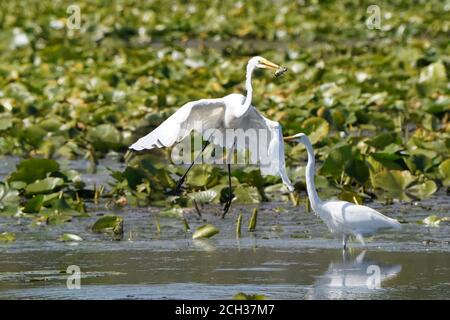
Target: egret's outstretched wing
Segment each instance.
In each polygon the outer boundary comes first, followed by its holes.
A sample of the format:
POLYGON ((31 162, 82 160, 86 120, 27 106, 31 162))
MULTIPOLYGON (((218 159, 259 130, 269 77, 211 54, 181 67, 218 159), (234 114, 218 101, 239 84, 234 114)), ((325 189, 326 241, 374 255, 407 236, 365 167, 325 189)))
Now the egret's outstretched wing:
POLYGON ((222 99, 202 99, 196 101, 188 102, 173 114, 154 130, 134 143, 130 148, 137 151, 154 148, 169 147, 181 141, 195 129, 202 131, 220 126, 224 116, 225 109, 225 105, 222 99))
MULTIPOLYGON (((267 150, 262 150, 259 148, 258 153, 260 164, 261 175, 279 175, 284 183, 290 191, 295 190, 286 172, 285 163, 284 143, 283 138, 281 125, 278 122, 267 119, 254 108, 252 108, 247 115, 248 119, 248 127, 253 128, 268 130, 268 146, 267 150)), ((258 145, 262 147, 262 144, 258 145)))

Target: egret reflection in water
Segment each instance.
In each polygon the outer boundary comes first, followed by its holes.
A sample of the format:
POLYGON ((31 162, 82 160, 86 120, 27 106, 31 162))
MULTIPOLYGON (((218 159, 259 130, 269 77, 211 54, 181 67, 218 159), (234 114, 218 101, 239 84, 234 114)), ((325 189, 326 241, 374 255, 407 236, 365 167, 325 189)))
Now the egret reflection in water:
POLYGON ((329 265, 327 272, 323 275, 319 276, 318 280, 314 283, 309 296, 310 299, 333 299, 357 297, 363 298, 379 292, 382 288, 385 281, 396 277, 401 271, 403 267, 399 264, 387 264, 366 257, 366 251, 362 251, 357 257, 353 259, 348 252, 344 251, 342 255, 342 261, 337 263, 332 261, 329 265))

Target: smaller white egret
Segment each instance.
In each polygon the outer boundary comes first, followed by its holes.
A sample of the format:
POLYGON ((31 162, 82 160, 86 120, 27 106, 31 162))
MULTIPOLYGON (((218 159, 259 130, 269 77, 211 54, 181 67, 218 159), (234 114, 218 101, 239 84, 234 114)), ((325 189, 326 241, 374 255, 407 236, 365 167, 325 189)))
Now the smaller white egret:
POLYGON ((307 191, 311 206, 314 212, 324 221, 331 233, 342 236, 344 249, 346 249, 349 236, 355 236, 357 240, 364 244, 363 236, 370 236, 384 229, 401 229, 401 225, 397 220, 387 217, 370 207, 359 205, 344 201, 330 201, 322 202, 317 193, 314 180, 315 168, 315 160, 313 148, 308 136, 303 133, 298 133, 296 135, 284 138, 285 141, 296 141, 305 145, 308 155, 308 159, 305 171, 307 191))

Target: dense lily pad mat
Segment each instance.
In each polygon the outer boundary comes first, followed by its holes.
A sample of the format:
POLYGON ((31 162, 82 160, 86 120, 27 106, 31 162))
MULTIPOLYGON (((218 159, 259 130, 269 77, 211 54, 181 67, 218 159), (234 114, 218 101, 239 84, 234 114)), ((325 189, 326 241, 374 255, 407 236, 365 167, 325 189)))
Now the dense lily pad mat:
MULTIPOLYGON (((89 170, 94 172, 99 158, 115 156, 120 161, 131 143, 154 128, 186 101, 243 91, 245 64, 250 56, 262 55, 290 69, 283 77, 275 79, 267 74, 256 75, 254 82, 254 104, 267 116, 281 122, 285 135, 306 131, 313 142, 319 164, 317 184, 323 194, 357 202, 371 199, 412 201, 424 199, 449 186, 450 129, 448 115, 450 106, 449 83, 450 75, 448 3, 441 1, 397 1, 379 4, 381 15, 380 30, 366 27, 368 1, 293 2, 289 1, 218 1, 190 4, 180 1, 152 1, 139 3, 129 0, 107 2, 79 1, 81 24, 79 29, 68 28, 71 1, 24 1, 1 1, 0 6, 0 154, 32 158, 21 162, 0 186, 0 209, 7 215, 33 215, 36 224, 70 221, 78 213, 85 214, 84 200, 99 202, 104 198, 109 205, 161 205, 179 208, 222 202, 227 198, 227 181, 222 167, 198 166, 187 176, 187 192, 179 197, 169 194, 184 169, 170 164, 169 151, 154 151, 132 157, 125 170, 110 170, 113 181, 106 192, 99 186, 86 188, 75 172, 62 172, 57 161, 84 157, 90 161, 89 170)), ((235 203, 252 204, 274 199, 288 201, 278 178, 261 176, 256 168, 235 168, 233 180, 235 203)), ((289 174, 299 193, 305 189, 303 165, 306 155, 301 146, 286 145, 286 155, 289 174)))

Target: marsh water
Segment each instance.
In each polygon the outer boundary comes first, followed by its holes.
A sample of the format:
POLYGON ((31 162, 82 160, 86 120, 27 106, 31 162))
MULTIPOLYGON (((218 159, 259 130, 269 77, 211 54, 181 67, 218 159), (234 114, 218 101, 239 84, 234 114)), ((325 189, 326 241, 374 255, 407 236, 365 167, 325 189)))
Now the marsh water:
MULTIPOLYGON (((247 224, 254 206, 234 206, 225 219, 219 219, 220 207, 213 205, 202 207, 202 218, 193 210, 185 213, 191 231, 208 221, 220 229, 220 233, 209 239, 192 241, 192 233, 186 231, 179 219, 159 217, 160 231, 157 231, 156 215, 161 208, 127 208, 106 210, 104 206, 89 205, 90 218, 75 218, 72 222, 53 226, 33 227, 29 220, 0 217, 0 227, 16 234, 16 242, 0 244, 0 299, 230 299, 239 292, 250 294, 262 294, 271 299, 448 299, 450 295, 450 225, 446 222, 434 228, 417 223, 430 215, 449 216, 450 198, 442 191, 430 199, 416 203, 397 203, 390 205, 371 203, 373 207, 404 222, 402 231, 383 233, 367 240, 365 246, 352 241, 350 252, 343 254, 340 239, 334 239, 328 232, 325 225, 312 213, 306 212, 304 206, 294 207, 287 202, 260 204, 256 232, 247 232, 247 224), (99 216, 113 212, 124 217, 124 236, 119 240, 107 235, 91 233, 90 227, 99 216), (81 289, 68 289, 66 268, 70 265, 79 266, 81 273, 81 289), (62 233, 75 233, 84 239, 80 242, 61 242, 56 240, 62 233), (242 211, 243 225, 241 239, 235 239, 236 217, 242 211)), ((106 178, 106 173, 100 170, 94 177, 106 178)))

